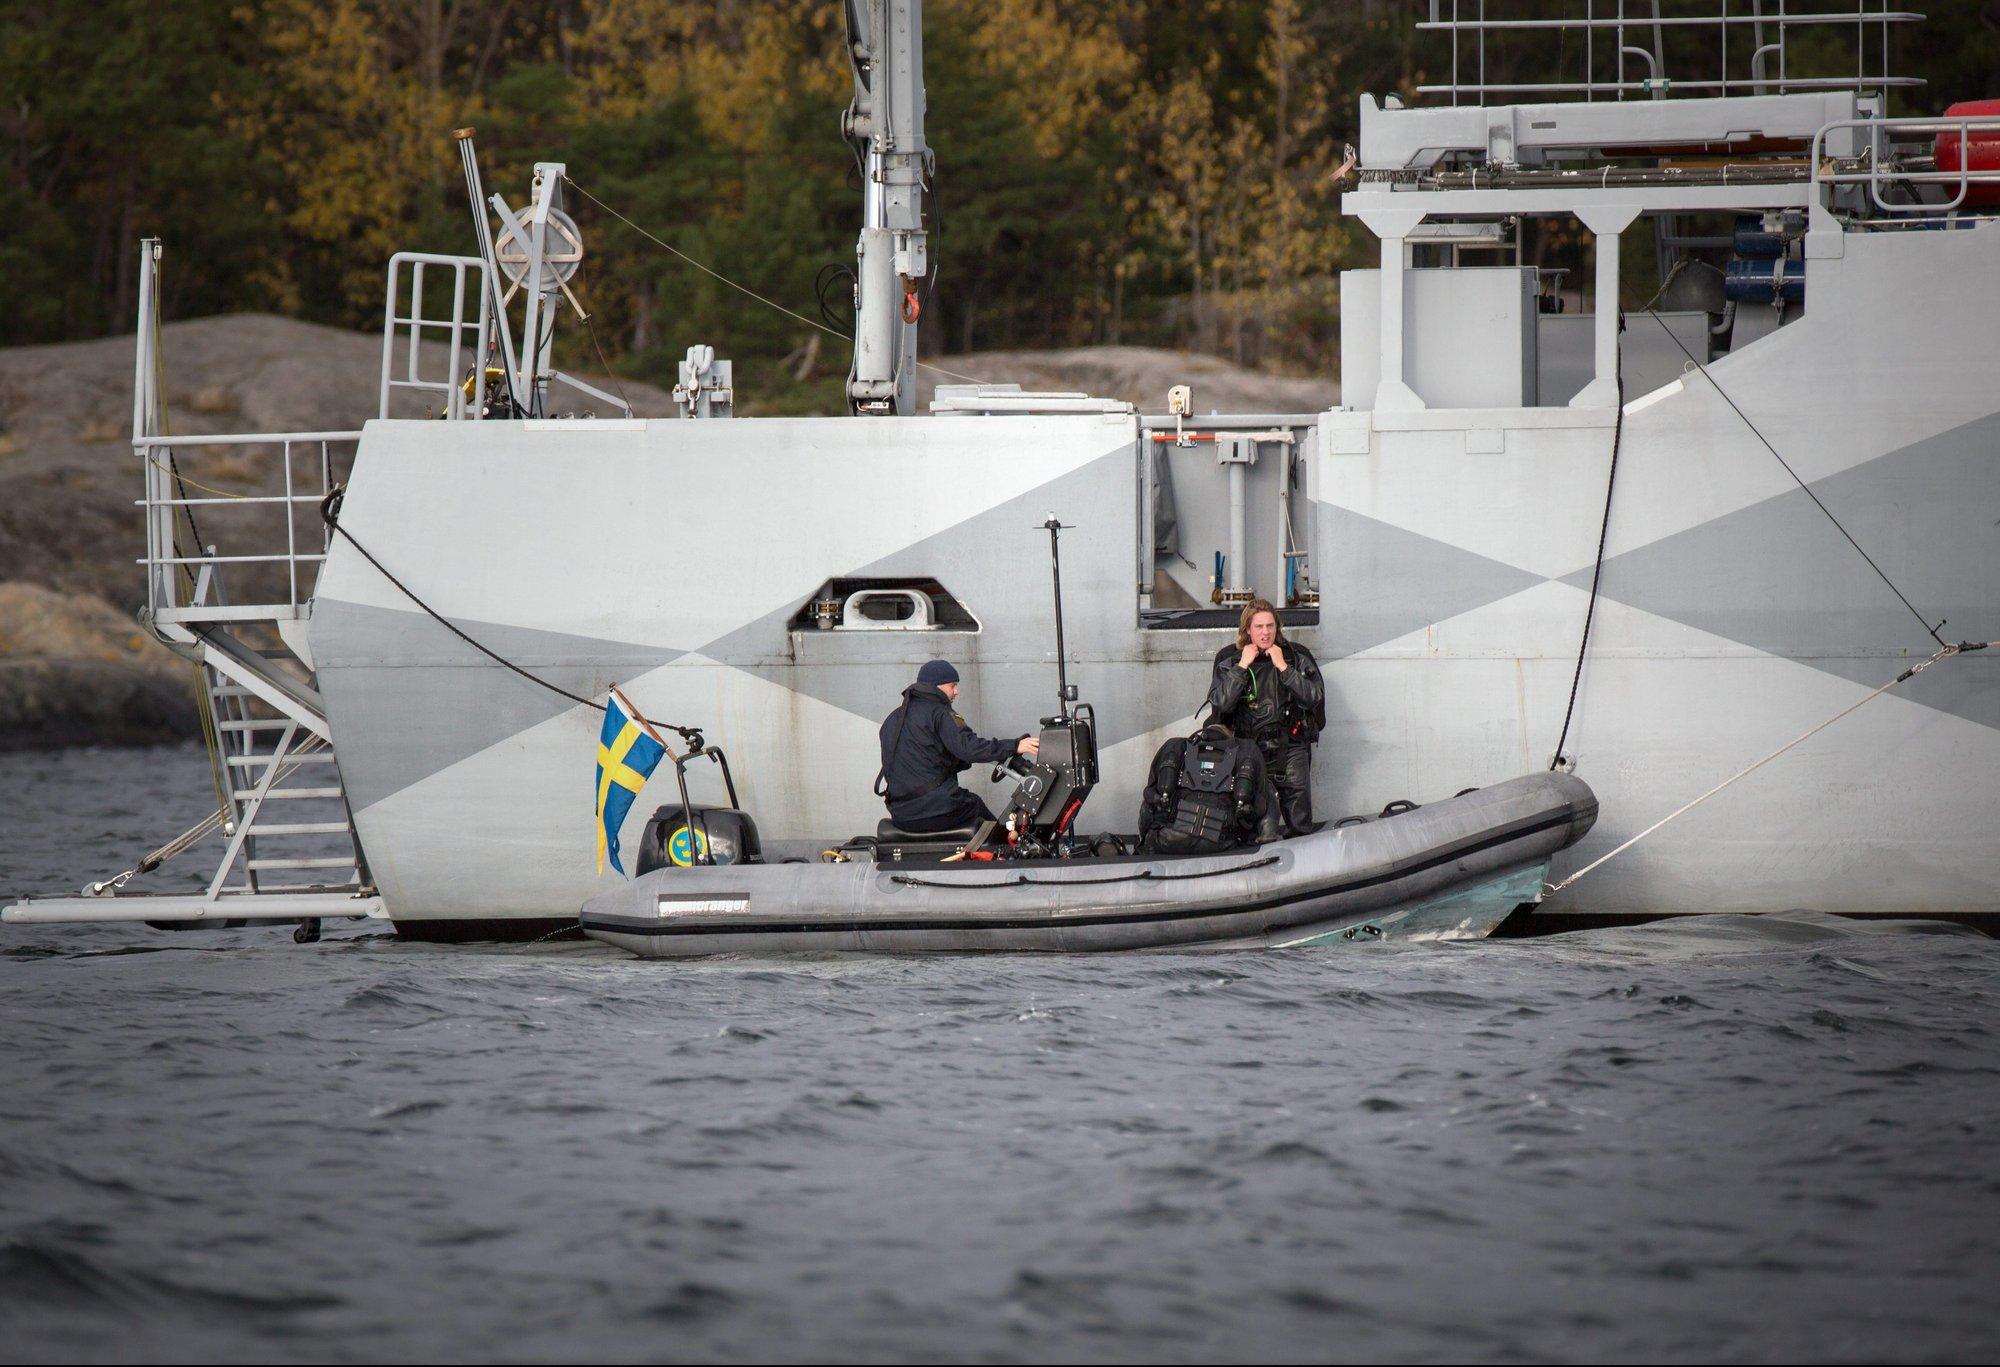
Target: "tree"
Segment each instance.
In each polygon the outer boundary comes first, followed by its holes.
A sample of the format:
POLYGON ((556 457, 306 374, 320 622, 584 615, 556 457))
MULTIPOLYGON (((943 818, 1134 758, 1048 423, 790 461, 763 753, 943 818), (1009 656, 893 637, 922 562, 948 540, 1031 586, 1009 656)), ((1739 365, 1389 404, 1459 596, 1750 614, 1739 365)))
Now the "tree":
POLYGON ((0 133, 6 141, 0 183, 0 305, 13 341, 50 341, 128 329, 134 317, 138 239, 154 234, 176 238, 174 269, 165 276, 168 310, 205 312, 283 302, 257 267, 281 254, 279 236, 266 211, 274 168, 226 126, 225 110, 246 96, 258 77, 246 55, 254 46, 255 12, 238 11, 226 0, 178 0, 171 4, 108 0, 98 6, 10 6, 0 16, 0 133))

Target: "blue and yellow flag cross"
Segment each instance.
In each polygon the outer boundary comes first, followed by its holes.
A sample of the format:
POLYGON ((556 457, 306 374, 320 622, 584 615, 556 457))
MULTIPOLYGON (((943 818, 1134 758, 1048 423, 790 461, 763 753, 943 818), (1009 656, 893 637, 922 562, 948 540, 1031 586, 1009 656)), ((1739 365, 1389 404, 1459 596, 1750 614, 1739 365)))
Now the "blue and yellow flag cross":
POLYGON ((621 875, 625 873, 619 858, 619 830, 642 787, 663 756, 669 753, 668 747, 642 715, 615 686, 607 699, 598 750, 595 791, 598 822, 597 845, 597 871, 601 875, 607 853, 613 866, 621 875))

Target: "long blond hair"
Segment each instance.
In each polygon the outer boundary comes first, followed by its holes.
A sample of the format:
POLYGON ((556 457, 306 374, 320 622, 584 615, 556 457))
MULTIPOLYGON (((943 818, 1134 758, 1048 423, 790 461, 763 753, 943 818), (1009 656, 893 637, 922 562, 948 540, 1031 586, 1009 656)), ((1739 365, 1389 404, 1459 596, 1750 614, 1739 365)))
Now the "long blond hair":
POLYGON ((1240 614, 1236 642, 1239 649, 1249 644, 1249 628, 1255 616, 1261 612, 1270 612, 1273 616, 1276 629, 1275 642, 1284 645, 1290 644, 1284 633, 1282 620, 1273 604, 1263 598, 1255 598, 1245 605, 1240 614))

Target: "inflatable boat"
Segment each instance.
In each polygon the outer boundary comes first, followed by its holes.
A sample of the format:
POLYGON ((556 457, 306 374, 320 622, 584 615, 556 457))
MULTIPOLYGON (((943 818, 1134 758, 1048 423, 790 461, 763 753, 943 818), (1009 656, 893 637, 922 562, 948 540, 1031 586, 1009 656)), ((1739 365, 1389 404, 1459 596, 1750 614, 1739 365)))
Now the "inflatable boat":
POLYGON ((1001 819, 958 831, 914 834, 883 821, 873 836, 766 858, 753 819, 739 807, 726 756, 689 730, 690 750, 673 758, 681 802, 660 807, 646 823, 635 880, 585 902, 578 917, 585 934, 651 959, 718 954, 1061 952, 1304 945, 1486 936, 1519 905, 1538 901, 1550 857, 1581 839, 1596 821, 1597 801, 1583 780, 1554 772, 1529 775, 1425 806, 1393 801, 1376 817, 1350 817, 1309 834, 1217 853, 1151 854, 1138 836, 1079 837, 1076 818, 1099 777, 1095 714, 1067 678, 1057 517, 1048 517, 1056 630, 1057 712, 1043 719, 1037 755, 1004 762, 1020 778, 1001 819), (696 806, 689 793, 688 766, 697 760, 714 760, 728 796, 726 807, 696 806))
MULTIPOLYGON (((1352 819, 1308 835, 1218 855, 1171 857, 1111 852, 970 862, 933 837, 922 847, 887 828, 875 840, 824 852, 816 862, 759 862, 740 838, 727 863, 661 865, 584 904, 580 918, 585 934, 644 957, 675 958, 718 954, 1056 952, 1372 943, 1391 939, 1483 938, 1519 905, 1538 900, 1548 860, 1588 832, 1598 811, 1591 789, 1572 774, 1533 774, 1420 807, 1401 802, 1377 819, 1352 819)), ((706 838, 691 843, 676 824, 665 840, 712 851, 731 842, 727 825, 695 813, 690 827, 706 838)))

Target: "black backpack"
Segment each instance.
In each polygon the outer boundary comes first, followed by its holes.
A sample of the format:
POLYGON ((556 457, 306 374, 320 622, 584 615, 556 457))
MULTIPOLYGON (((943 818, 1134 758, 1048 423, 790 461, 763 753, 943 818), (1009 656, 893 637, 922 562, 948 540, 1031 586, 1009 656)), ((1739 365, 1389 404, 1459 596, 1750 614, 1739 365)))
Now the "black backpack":
POLYGON ((1193 736, 1166 741, 1155 754, 1138 824, 1142 848, 1153 852, 1175 854, 1220 853, 1243 845, 1258 796, 1262 764, 1254 743, 1235 738, 1215 728, 1205 728, 1193 736))

